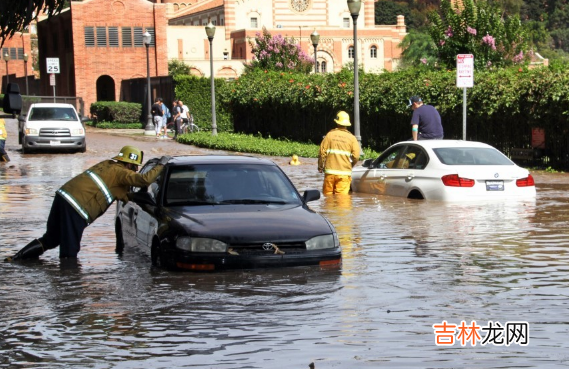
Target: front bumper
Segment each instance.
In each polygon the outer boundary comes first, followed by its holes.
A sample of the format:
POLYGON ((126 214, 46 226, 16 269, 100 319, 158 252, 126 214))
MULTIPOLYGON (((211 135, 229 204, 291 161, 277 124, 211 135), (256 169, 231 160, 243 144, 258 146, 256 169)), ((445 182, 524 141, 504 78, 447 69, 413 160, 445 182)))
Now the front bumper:
POLYGON ((22 141, 22 145, 26 148, 31 149, 36 149, 69 150, 79 150, 85 147, 86 143, 85 136, 57 137, 28 136, 24 136, 22 141))

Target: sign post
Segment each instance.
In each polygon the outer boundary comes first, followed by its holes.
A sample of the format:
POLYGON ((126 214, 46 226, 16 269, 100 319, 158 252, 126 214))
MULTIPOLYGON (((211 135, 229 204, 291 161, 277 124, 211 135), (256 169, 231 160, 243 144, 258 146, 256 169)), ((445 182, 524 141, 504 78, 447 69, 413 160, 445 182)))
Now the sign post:
POLYGON ((54 87, 53 88, 54 104, 56 101, 56 92, 55 88, 56 84, 55 79, 55 74, 60 74, 59 58, 46 58, 46 65, 47 73, 50 74, 50 85, 54 87))
POLYGON ((474 58, 472 54, 458 54, 457 57, 457 87, 463 88, 463 140, 466 140, 466 115, 467 111, 466 106, 466 88, 470 88, 473 87, 474 63, 474 58))

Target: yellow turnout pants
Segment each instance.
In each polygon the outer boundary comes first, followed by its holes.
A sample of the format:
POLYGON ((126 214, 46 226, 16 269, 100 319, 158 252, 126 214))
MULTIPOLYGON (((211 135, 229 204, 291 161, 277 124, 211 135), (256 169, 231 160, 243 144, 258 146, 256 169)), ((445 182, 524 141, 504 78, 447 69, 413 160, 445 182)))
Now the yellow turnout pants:
POLYGON ((348 194, 350 189, 351 181, 351 176, 347 175, 341 175, 325 174, 322 193, 325 195, 334 194, 348 194))

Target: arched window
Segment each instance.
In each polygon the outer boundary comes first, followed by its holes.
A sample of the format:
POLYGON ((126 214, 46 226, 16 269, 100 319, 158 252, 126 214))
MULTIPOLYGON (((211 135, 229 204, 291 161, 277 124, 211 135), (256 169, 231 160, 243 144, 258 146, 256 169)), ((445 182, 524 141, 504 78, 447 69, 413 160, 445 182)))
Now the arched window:
POLYGON ((321 67, 320 69, 321 73, 326 73, 327 71, 327 65, 326 61, 322 61, 321 63, 321 67))
POLYGON ((377 58, 377 48, 376 46, 372 46, 370 49, 370 58, 377 58))
POLYGON ((354 59, 354 47, 352 46, 350 46, 348 50, 348 58, 353 59, 354 59))

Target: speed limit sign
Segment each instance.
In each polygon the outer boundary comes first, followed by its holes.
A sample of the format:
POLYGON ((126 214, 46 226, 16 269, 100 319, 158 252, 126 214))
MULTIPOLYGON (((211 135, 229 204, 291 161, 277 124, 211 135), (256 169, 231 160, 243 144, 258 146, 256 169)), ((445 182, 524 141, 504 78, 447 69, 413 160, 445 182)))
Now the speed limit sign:
POLYGON ((59 58, 46 58, 47 72, 48 73, 54 73, 58 74, 60 73, 59 58))

